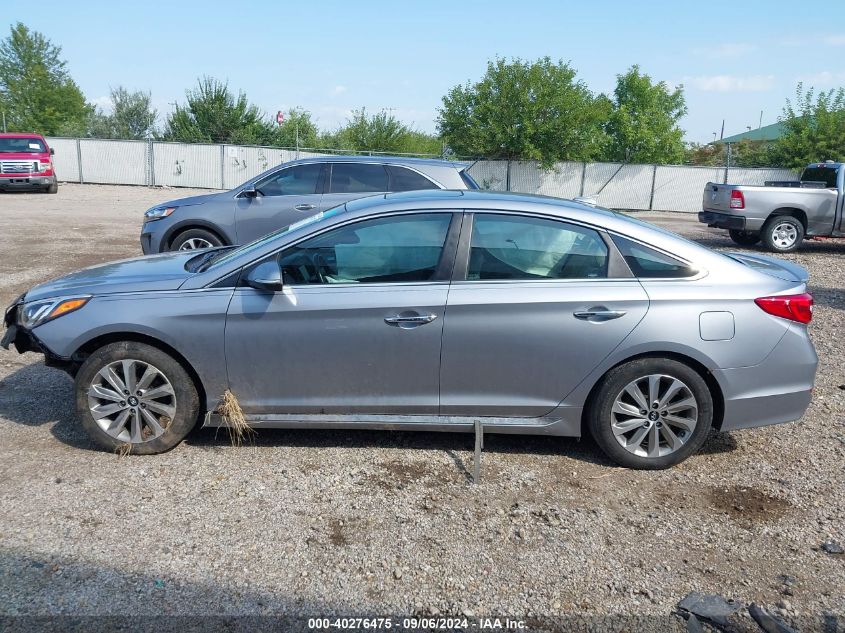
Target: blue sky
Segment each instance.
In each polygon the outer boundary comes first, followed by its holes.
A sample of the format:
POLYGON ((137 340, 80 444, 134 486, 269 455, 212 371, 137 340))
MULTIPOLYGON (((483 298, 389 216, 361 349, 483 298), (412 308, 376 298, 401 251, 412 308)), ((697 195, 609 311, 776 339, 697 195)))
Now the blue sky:
POLYGON ((570 61, 593 91, 612 92, 616 76, 635 63, 655 79, 685 86, 689 114, 682 121, 689 141, 709 142, 726 118, 726 136, 757 126, 762 109, 764 125, 775 121, 799 79, 820 89, 845 85, 845 2, 835 0, 801 5, 792 1, 742 2, 624 2, 440 1, 410 2, 316 0, 255 2, 100 2, 43 0, 36 5, 7 1, 0 19, 4 31, 18 19, 62 46, 70 71, 90 101, 105 105, 110 85, 150 91, 159 112, 166 112, 203 73, 226 80, 268 113, 300 105, 310 111, 321 127, 333 128, 344 121, 352 108, 389 109, 398 117, 424 131, 434 131, 437 106, 450 87, 482 76, 488 60, 498 55, 531 59, 544 56, 570 61))

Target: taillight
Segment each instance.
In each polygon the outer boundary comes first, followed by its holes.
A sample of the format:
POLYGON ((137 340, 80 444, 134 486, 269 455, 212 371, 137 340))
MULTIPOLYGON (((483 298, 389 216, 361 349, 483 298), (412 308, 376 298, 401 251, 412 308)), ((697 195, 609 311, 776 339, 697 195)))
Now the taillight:
POLYGON ((768 314, 806 324, 810 322, 812 318, 813 308, 813 299, 812 295, 808 293, 802 294, 764 297, 755 299, 755 303, 768 314))
POLYGON ((738 190, 732 190, 730 198, 730 208, 735 209, 744 209, 745 205, 744 196, 742 192, 738 190))

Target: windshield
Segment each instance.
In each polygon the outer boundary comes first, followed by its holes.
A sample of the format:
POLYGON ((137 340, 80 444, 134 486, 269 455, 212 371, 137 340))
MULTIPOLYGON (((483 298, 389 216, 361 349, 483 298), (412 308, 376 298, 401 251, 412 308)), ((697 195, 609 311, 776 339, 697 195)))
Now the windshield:
POLYGON ((46 153, 46 148, 43 142, 37 138, 32 137, 28 138, 0 138, 0 152, 5 153, 46 153))
POLYGON ((233 250, 215 253, 215 256, 204 262, 197 272, 202 272, 221 265, 230 261, 244 254, 257 249, 279 237, 303 227, 313 224, 323 219, 336 215, 345 209, 345 205, 341 205, 325 212, 321 212, 273 232, 266 235, 252 242, 233 250))
POLYGON ((805 168, 800 178, 801 182, 824 182, 827 188, 836 188, 836 182, 838 169, 832 166, 826 167, 822 165, 817 167, 809 167, 805 168))

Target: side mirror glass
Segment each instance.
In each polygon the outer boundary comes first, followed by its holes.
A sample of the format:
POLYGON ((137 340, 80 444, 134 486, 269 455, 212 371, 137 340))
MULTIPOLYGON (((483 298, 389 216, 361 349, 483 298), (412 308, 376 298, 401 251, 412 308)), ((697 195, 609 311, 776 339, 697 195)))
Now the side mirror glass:
POLYGON ((283 282, 282 271, 277 261, 266 261, 258 265, 249 272, 246 278, 246 283, 251 287, 262 290, 274 291, 281 291, 283 287, 283 282))
POLYGON ((259 192, 253 185, 249 185, 241 191, 241 195, 246 198, 256 198, 259 192))

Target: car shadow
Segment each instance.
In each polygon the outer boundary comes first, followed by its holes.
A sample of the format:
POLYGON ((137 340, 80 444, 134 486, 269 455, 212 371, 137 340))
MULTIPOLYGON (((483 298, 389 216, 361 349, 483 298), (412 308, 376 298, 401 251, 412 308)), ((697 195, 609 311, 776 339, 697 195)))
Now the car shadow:
MULTIPOLYGON (((0 552, 0 568, 14 571, 14 575, 0 579, 0 592, 6 596, 0 618, 0 631, 56 631, 82 633, 90 631, 114 632, 173 633, 215 631, 261 632, 266 631, 307 630, 307 616, 292 613, 328 615, 342 610, 337 603, 306 601, 302 595, 309 579, 302 581, 299 587, 255 582, 256 587, 240 586, 236 588, 212 576, 206 582, 188 581, 165 572, 154 574, 145 567, 122 565, 120 555, 109 565, 88 561, 67 553, 33 552, 2 548, 0 552)), ((150 561, 162 557, 161 548, 139 537, 133 546, 147 549, 150 561)))
POLYGON ((841 288, 831 288, 810 284, 808 288, 814 299, 814 304, 839 310, 845 310, 845 294, 841 288))

